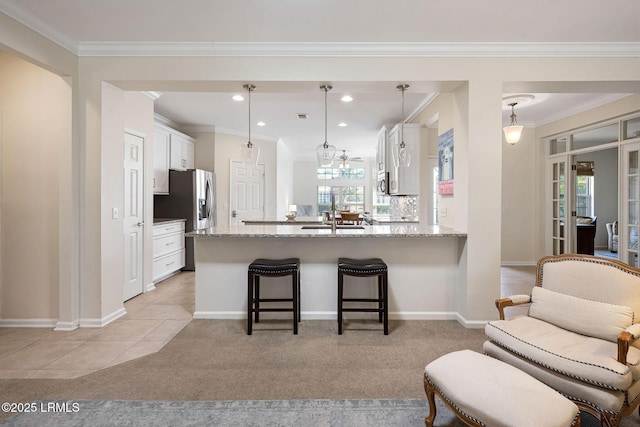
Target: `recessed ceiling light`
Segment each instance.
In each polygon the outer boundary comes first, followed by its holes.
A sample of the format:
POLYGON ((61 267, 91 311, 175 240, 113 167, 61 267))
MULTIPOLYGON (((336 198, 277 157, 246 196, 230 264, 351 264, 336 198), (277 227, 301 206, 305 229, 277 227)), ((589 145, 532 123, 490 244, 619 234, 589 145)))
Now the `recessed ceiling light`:
POLYGON ((266 126, 266 123, 262 121, 258 121, 256 124, 256 125, 261 127, 266 126))
POLYGON ((338 126, 341 127, 346 127, 348 126, 347 123, 343 122, 338 123, 338 126))
POLYGON ((244 99, 245 98, 241 95, 237 94, 235 95, 233 95, 232 98, 234 101, 243 101, 244 99))
POLYGON ((349 95, 344 95, 341 99, 342 102, 349 102, 353 101, 353 97, 352 97, 349 95))

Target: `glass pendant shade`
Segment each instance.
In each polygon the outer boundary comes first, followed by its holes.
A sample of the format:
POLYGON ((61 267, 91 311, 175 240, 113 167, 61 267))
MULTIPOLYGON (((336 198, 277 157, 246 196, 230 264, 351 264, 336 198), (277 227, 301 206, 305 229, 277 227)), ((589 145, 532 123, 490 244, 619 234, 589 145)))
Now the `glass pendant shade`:
POLYGON ((249 141, 245 144, 241 144, 241 158, 244 163, 247 164, 257 165, 259 157, 260 149, 259 147, 249 141))
POLYGON ((329 85, 323 85, 319 88, 325 92, 325 99, 324 103, 325 109, 325 139, 324 143, 317 146, 316 150, 318 167, 328 168, 332 167, 336 152, 336 147, 328 144, 327 139, 327 92, 333 88, 329 85))
POLYGON ((327 168, 332 166, 336 151, 336 147, 332 145, 326 143, 318 146, 316 150, 318 166, 327 168))
POLYGON ((516 144, 520 139, 523 128, 523 126, 518 124, 516 120, 516 116, 514 112, 514 108, 517 103, 512 103, 508 105, 512 107, 511 121, 510 125, 503 128, 504 135, 507 142, 511 145, 516 144))
POLYGON ((255 90, 255 86, 247 84, 242 87, 248 91, 248 139, 247 143, 240 146, 241 152, 241 160, 246 164, 257 165, 259 157, 260 150, 259 146, 256 145, 251 142, 251 92, 255 90))
POLYGON ((402 92, 402 118, 400 132, 400 136, 397 143, 392 146, 392 156, 394 167, 409 167, 411 163, 413 152, 411 146, 405 143, 404 138, 404 123, 405 119, 404 108, 404 92, 409 88, 409 84, 401 84, 396 87, 396 89, 402 92))
POLYGON ((523 125, 511 125, 503 128, 504 135, 507 142, 512 145, 516 144, 520 139, 523 128, 523 125))

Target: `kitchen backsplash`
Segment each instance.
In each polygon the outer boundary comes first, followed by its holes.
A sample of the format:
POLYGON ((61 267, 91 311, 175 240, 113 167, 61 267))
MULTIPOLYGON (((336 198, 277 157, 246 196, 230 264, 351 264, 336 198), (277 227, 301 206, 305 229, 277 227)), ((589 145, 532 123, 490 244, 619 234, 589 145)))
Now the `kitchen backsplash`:
POLYGON ((395 220, 419 220, 419 200, 418 196, 394 196, 390 198, 390 219, 395 220))

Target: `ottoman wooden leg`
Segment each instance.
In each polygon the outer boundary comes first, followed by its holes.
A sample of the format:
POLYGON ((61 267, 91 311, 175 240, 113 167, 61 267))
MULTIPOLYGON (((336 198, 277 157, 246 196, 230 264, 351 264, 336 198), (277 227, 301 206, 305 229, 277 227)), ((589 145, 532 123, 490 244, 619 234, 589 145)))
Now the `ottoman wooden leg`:
POLYGON ((425 376, 423 376, 424 387, 427 399, 429 403, 430 411, 429 416, 425 418, 425 425, 428 427, 432 427, 436 416, 435 391, 433 387, 429 382, 425 376))

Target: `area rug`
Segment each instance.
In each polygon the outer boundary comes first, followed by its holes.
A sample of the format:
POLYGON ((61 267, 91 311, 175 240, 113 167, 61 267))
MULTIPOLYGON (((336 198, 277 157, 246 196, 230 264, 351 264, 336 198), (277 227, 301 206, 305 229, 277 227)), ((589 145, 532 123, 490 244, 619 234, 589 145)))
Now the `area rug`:
MULTIPOLYGON (((254 400, 232 401, 112 401, 100 400, 44 401, 31 404, 35 411, 18 413, 1 425, 12 426, 45 426, 50 427, 93 426, 234 426, 240 427, 263 426, 344 426, 355 427, 386 426, 395 427, 424 426, 424 419, 429 414, 428 404, 425 399, 379 399, 357 400, 254 400)), ((464 425, 440 401, 436 400, 438 406, 436 422, 437 426, 459 427, 464 425)))

